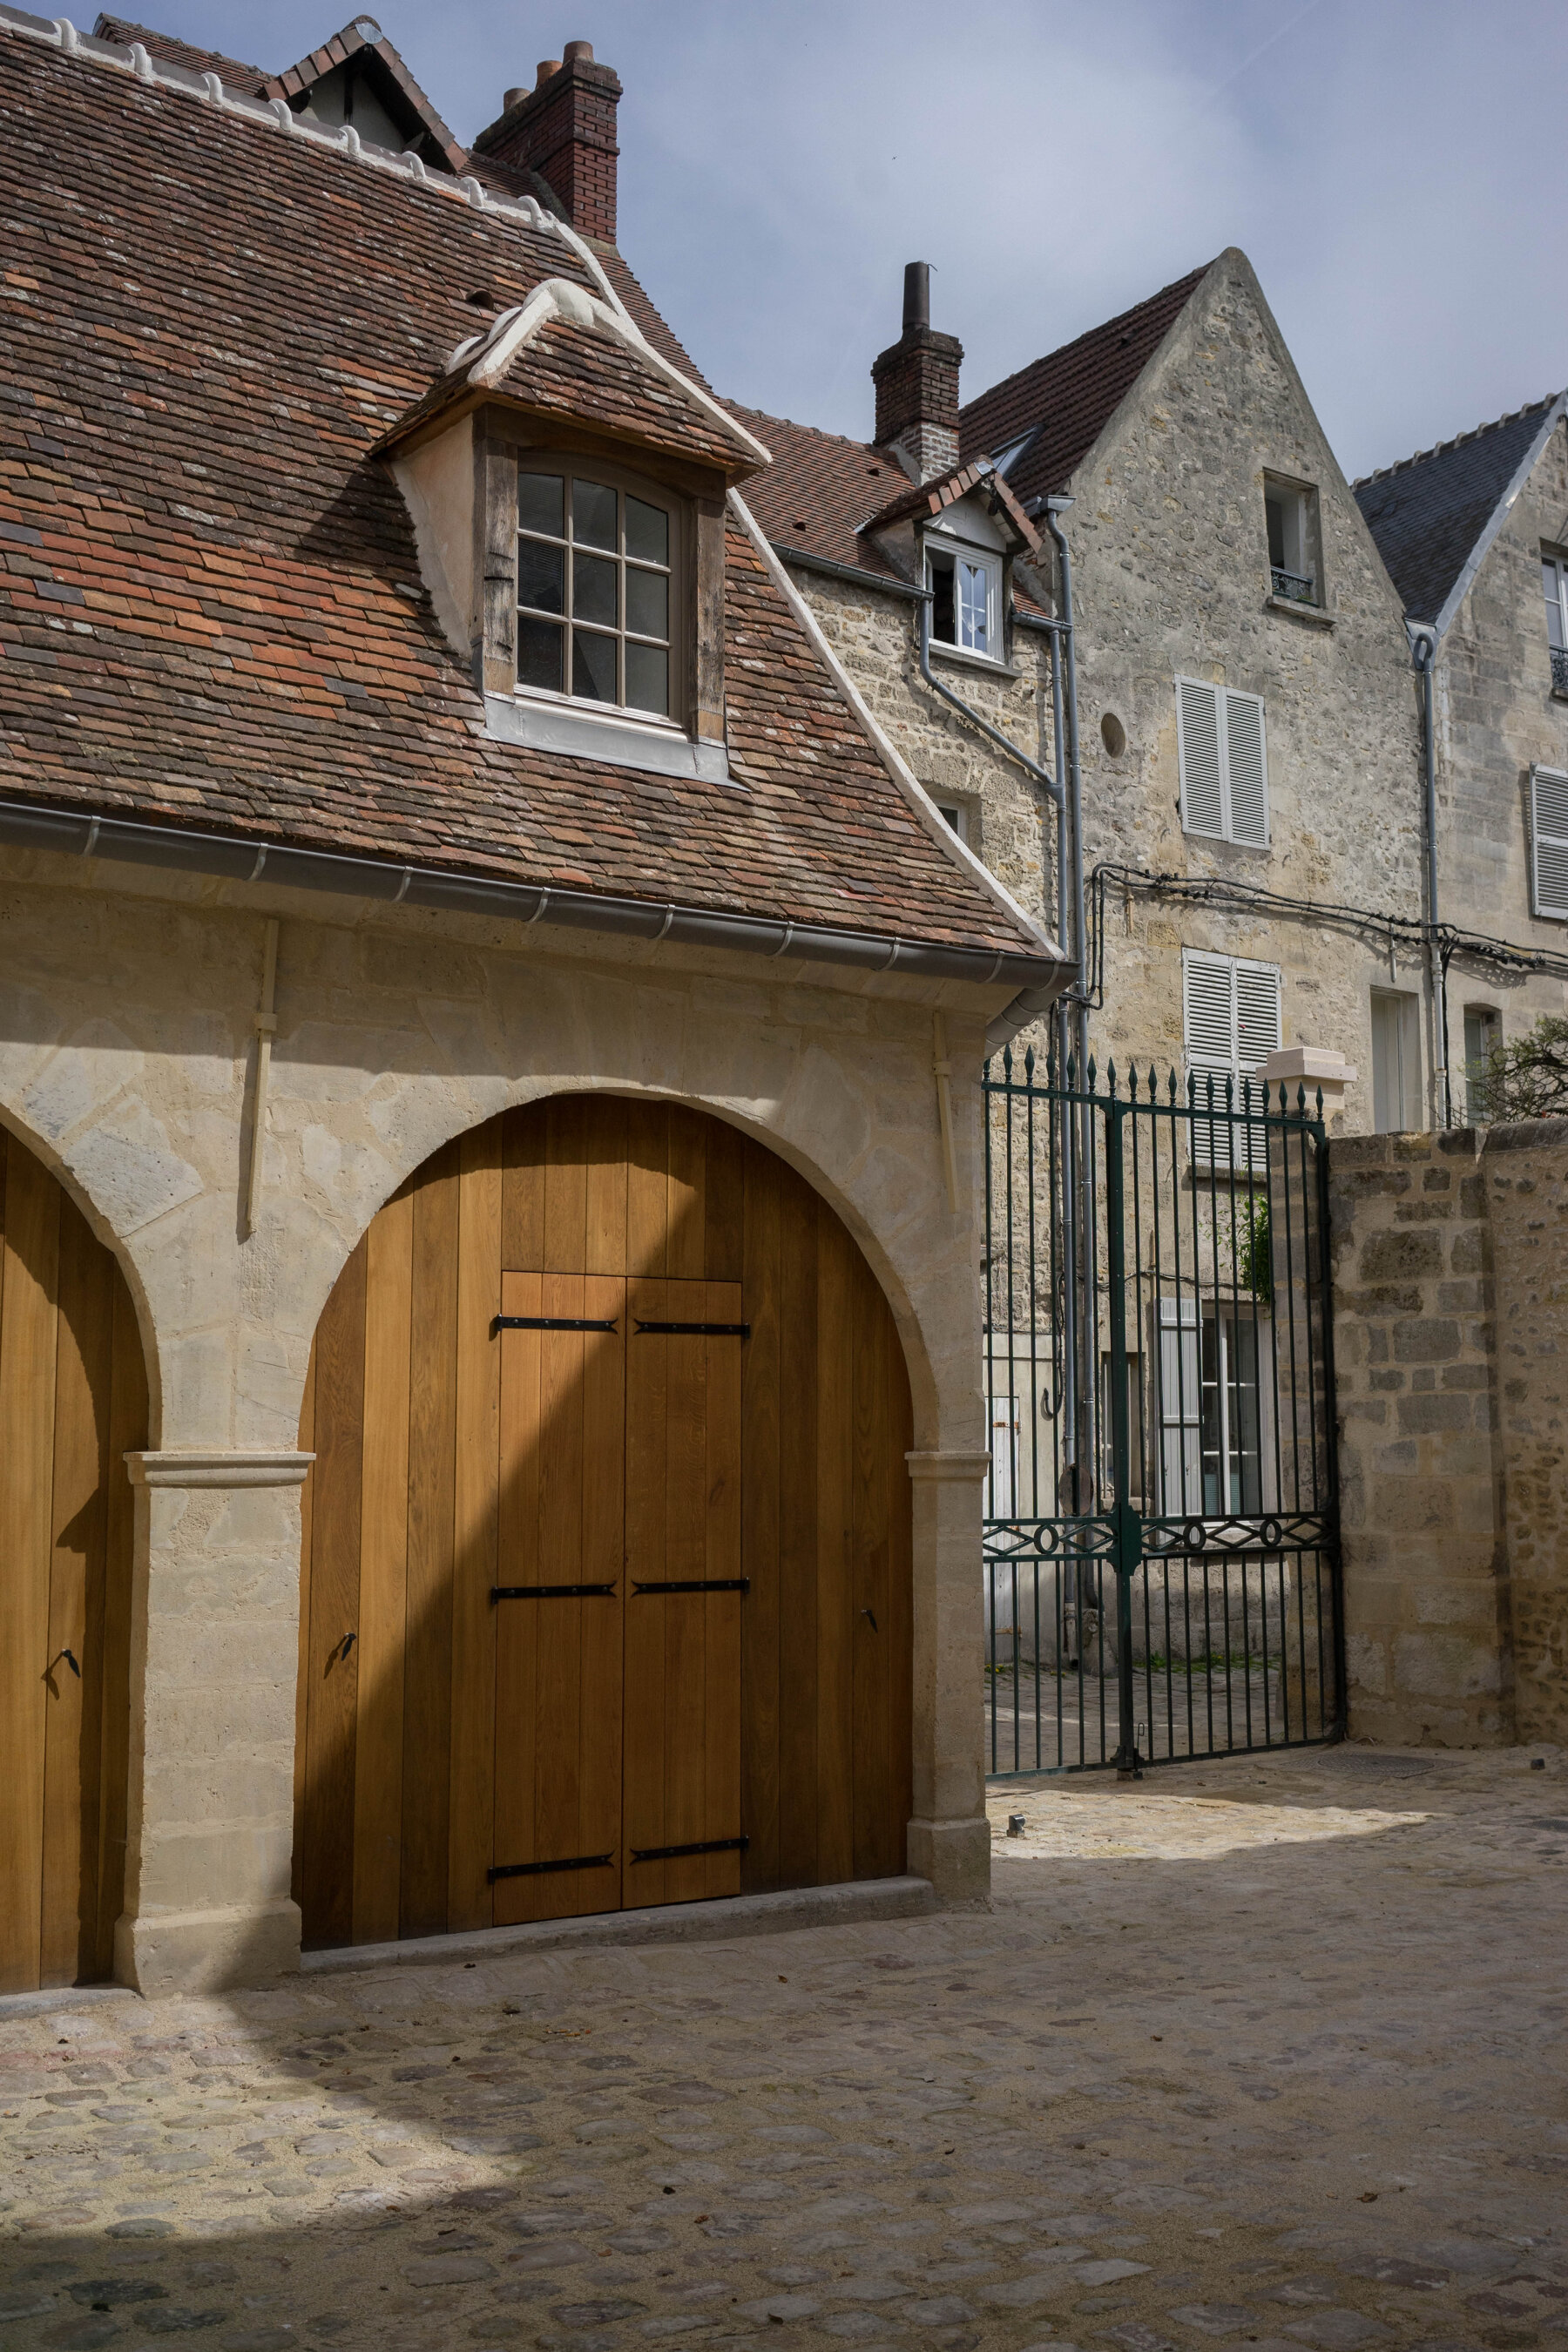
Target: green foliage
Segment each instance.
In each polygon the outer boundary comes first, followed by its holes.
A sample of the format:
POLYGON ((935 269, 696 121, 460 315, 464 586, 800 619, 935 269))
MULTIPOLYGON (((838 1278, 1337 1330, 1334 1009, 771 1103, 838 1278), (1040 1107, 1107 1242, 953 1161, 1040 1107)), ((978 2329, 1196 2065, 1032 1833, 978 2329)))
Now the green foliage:
POLYGON ((1544 1015, 1521 1037, 1495 1050, 1485 1063, 1481 1085, 1488 1123, 1503 1123, 1568 1114, 1568 1016, 1544 1015))
POLYGON ((1245 1223, 1238 1223, 1237 1241, 1237 1263, 1238 1278, 1265 1310, 1272 1306, 1273 1282, 1269 1202, 1267 1195, 1254 1195, 1247 1207, 1245 1223))

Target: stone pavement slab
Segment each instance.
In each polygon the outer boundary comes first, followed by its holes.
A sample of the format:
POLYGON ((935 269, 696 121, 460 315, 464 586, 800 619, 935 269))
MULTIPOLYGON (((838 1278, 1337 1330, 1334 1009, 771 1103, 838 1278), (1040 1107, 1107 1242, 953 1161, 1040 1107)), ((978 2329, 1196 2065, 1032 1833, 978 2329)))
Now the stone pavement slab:
POLYGON ((111 1991, 0 2005, 0 2345, 5 2352, 132 2352, 173 2339, 220 2352, 420 2352, 466 2345, 605 2352, 667 2344, 1131 2352, 1568 2352, 1568 1769, 1557 1751, 1394 1756, 1344 1749, 1166 1769, 1126 1788, 1100 1777, 997 1785, 993 1908, 707 1944, 525 1955, 303 1979, 261 1992, 153 2005, 111 1991))

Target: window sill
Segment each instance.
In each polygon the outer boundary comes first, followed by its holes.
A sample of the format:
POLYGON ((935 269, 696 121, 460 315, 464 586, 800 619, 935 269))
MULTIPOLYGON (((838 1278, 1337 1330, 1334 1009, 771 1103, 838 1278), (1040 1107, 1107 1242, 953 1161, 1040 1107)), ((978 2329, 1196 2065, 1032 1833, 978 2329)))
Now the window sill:
POLYGON ((987 674, 994 677, 1016 678, 1023 675, 1020 667, 1016 664, 931 639, 929 643, 929 652, 933 661, 987 674))
POLYGON ((1256 843, 1241 841, 1226 835, 1204 832, 1183 823, 1180 829, 1184 837, 1195 842, 1207 843, 1239 851, 1245 854, 1268 857, 1271 853, 1272 842, 1256 843))
POLYGON ((1282 613, 1319 627, 1332 628, 1338 616, 1330 609, 1291 598, 1271 593, 1266 599, 1266 609, 1282 613))
POLYGON ((744 789, 731 774, 726 748, 722 742, 695 741, 676 726, 621 710, 608 711, 560 700, 537 700, 527 695, 485 694, 486 733, 495 740, 661 775, 689 778, 744 789))

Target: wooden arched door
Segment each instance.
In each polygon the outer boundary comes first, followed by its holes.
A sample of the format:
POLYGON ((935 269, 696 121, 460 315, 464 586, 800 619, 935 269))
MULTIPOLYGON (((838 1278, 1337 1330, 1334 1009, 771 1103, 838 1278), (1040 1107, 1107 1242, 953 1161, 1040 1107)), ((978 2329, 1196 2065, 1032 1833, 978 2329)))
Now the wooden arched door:
POLYGON ((891 1311, 837 1215, 782 1160, 720 1120, 678 1107, 581 1095, 555 1097, 487 1124, 434 1156, 379 1213, 341 1275, 316 1333, 300 1441, 317 1456, 305 1489, 294 1883, 310 1946, 359 1942, 901 1872, 910 1802, 911 1639, 909 1383, 891 1311))
POLYGON ((107 1979, 124 1881, 132 1508, 124 1454, 147 1444, 147 1385, 135 1314, 121 1271, 53 1177, 16 1139, 0 1130, 0 1992, 107 1979))

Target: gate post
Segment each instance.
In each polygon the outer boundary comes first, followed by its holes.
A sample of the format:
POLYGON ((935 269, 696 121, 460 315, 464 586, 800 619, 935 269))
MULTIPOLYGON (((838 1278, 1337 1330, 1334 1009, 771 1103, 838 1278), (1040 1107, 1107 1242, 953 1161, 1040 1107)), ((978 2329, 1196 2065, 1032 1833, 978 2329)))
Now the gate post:
POLYGON ((1132 1642, 1131 1578, 1142 1557, 1142 1517, 1130 1505, 1131 1451, 1126 1335, 1123 1135, 1126 1107, 1114 1097, 1114 1066, 1108 1073, 1110 1097, 1107 1104, 1106 1173, 1111 1461, 1113 1493, 1111 1517, 1116 1588, 1119 1743, 1114 1760, 1120 1780, 1141 1778, 1141 1762, 1135 1740, 1132 1642))

